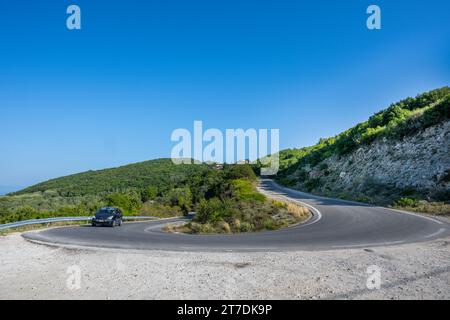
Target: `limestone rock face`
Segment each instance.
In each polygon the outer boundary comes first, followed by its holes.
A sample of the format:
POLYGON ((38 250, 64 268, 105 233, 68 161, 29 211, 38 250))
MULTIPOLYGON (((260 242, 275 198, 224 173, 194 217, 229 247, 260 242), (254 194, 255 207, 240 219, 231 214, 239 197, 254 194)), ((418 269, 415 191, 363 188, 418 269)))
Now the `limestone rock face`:
MULTIPOLYGON (((383 198, 391 190, 422 194, 429 199, 433 199, 440 195, 442 201, 442 194, 449 194, 450 186, 450 120, 439 125, 428 128, 400 141, 391 141, 384 139, 362 147, 344 156, 334 156, 323 161, 323 163, 313 168, 304 167, 299 169, 308 172, 309 180, 314 179, 320 181, 314 192, 332 196, 342 193, 353 194, 354 197, 367 195, 372 198, 377 196, 377 193, 384 193, 383 198)), ((300 180, 296 187, 304 190, 304 183, 300 180)))

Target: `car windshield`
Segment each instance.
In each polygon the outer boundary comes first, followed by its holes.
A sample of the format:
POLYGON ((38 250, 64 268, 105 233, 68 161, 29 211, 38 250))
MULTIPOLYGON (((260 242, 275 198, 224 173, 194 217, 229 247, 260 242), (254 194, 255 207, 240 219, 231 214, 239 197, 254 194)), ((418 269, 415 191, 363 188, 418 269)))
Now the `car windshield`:
POLYGON ((106 217, 104 216, 108 217, 114 215, 115 211, 110 209, 102 209, 98 211, 95 215, 101 217, 106 217))

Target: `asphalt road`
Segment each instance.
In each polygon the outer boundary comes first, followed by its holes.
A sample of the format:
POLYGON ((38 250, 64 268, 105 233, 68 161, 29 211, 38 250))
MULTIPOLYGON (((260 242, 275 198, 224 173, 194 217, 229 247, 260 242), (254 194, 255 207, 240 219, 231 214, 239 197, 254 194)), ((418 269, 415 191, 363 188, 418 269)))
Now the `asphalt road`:
POLYGON ((260 188, 261 192, 277 197, 281 197, 300 202, 310 207, 313 215, 306 223, 277 231, 231 235, 191 235, 166 233, 160 229, 168 222, 183 221, 183 218, 126 224, 115 228, 96 228, 85 226, 55 228, 22 234, 26 239, 55 244, 110 248, 191 251, 281 251, 304 250, 328 250, 346 248, 365 248, 427 241, 450 235, 450 224, 427 216, 411 214, 364 204, 315 196, 281 187, 269 180, 262 180, 260 188))

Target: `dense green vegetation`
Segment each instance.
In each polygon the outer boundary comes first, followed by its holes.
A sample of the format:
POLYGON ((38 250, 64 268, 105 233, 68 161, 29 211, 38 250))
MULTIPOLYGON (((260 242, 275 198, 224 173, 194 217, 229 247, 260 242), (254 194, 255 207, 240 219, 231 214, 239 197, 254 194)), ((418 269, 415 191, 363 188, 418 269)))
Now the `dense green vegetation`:
MULTIPOLYGON (((288 186, 294 186, 300 181, 304 187, 305 191, 314 192, 323 184, 320 179, 309 177, 307 168, 319 168, 325 178, 329 173, 327 166, 323 161, 333 156, 343 156, 365 145, 369 145, 375 141, 382 139, 388 141, 395 141, 417 133, 425 129, 450 119, 450 87, 444 87, 419 95, 415 98, 408 98, 392 105, 388 108, 375 114, 367 120, 333 137, 321 139, 316 145, 299 149, 289 149, 280 152, 280 170, 276 178, 279 183, 288 186)), ((398 199, 394 199, 393 205, 400 206, 403 202, 397 202, 401 198, 415 193, 410 190, 396 190, 389 186, 379 186, 374 184, 372 190, 368 190, 365 197, 355 199, 343 193, 331 195, 354 200, 378 203, 371 196, 377 194, 379 199, 383 192, 391 196, 398 193, 398 199)), ((448 194, 435 195, 437 200, 448 201, 448 194)), ((422 199, 414 198, 416 204, 422 199)), ((421 197, 416 193, 415 196, 421 197)))
MULTIPOLYGON (((282 205, 269 201, 255 190, 255 174, 249 165, 226 165, 222 171, 206 164, 194 165, 174 165, 170 159, 157 159, 116 168, 80 173, 47 181, 8 195, 0 197, 0 223, 53 216, 90 215, 102 206, 109 205, 119 207, 128 215, 142 215, 171 216, 185 214, 191 211, 199 211, 196 219, 190 227, 190 232, 215 232, 227 230, 231 232, 277 228, 290 221, 288 205, 282 205)), ((325 178, 329 173, 328 166, 322 161, 335 155, 342 156, 364 145, 368 145, 379 139, 396 140, 437 124, 450 118, 450 87, 445 87, 411 98, 405 99, 374 115, 367 120, 334 137, 322 139, 314 146, 298 149, 291 149, 280 152, 280 171, 276 178, 282 185, 293 186, 301 180, 306 191, 315 192, 322 184, 321 179, 309 177, 306 167, 318 167, 325 178)), ((399 207, 424 208, 424 201, 411 190, 402 190, 392 204, 399 207)), ((356 200, 371 202, 371 192, 379 196, 396 193, 388 186, 381 186, 374 184, 364 197, 356 200)), ((444 202, 448 202, 448 195, 443 195, 444 202)), ((336 196, 350 198, 344 194, 336 196)), ((258 170, 258 164, 253 169, 258 170)))
POLYGON ((160 159, 111 169, 81 173, 48 181, 0 198, 0 223, 4 223, 35 218, 62 216, 91 215, 100 207, 107 205, 121 208, 128 215, 146 215, 163 217, 183 215, 191 211, 198 211, 194 221, 187 228, 193 227, 196 232, 239 232, 275 229, 300 220, 304 216, 290 214, 287 205, 273 202, 268 200, 256 190, 256 176, 250 165, 225 165, 223 170, 217 170, 213 167, 205 164, 195 165, 174 165, 170 159, 160 159))
MULTIPOLYGON (((165 210, 166 214, 171 215, 182 214, 191 208, 194 198, 190 193, 189 184, 195 176, 197 180, 213 171, 208 165, 174 165, 170 159, 159 159, 110 169, 95 171, 91 171, 50 180, 0 198, 0 223, 53 216, 84 215, 90 215, 102 206, 109 205, 119 207, 128 215, 146 214, 151 215, 163 215, 161 208, 170 207, 170 210, 165 210)), ((197 199, 201 195, 196 194, 197 199)))
POLYGON ((117 192, 126 193, 136 191, 142 192, 146 188, 146 194, 158 193, 162 194, 176 186, 184 183, 189 176, 207 171, 209 167, 205 165, 191 166, 193 165, 174 165, 170 159, 157 159, 110 169, 95 171, 89 171, 55 179, 35 185, 11 194, 12 195, 19 195, 28 194, 36 192, 45 192, 51 190, 64 197, 71 197, 91 195, 102 195, 117 192))
POLYGON ((168 226, 166 231, 175 231, 189 233, 230 233, 249 232, 269 230, 275 230, 301 221, 309 217, 309 211, 305 208, 292 204, 269 200, 263 195, 257 191, 256 186, 257 181, 256 176, 248 165, 227 166, 220 178, 222 181, 220 189, 216 189, 217 193, 211 195, 212 197, 208 199, 201 199, 196 207, 197 213, 193 221, 181 226, 168 226))
POLYGON ((437 215, 446 215, 450 214, 450 202, 430 202, 425 200, 421 200, 414 198, 405 197, 397 200, 392 204, 392 207, 395 208, 409 211, 414 212, 424 213, 429 213, 437 215))
POLYGON ((321 139, 316 145, 299 149, 289 149, 280 152, 280 166, 281 170, 278 175, 278 180, 284 184, 289 185, 294 182, 286 179, 289 175, 298 169, 306 165, 315 166, 319 164, 324 160, 334 155, 344 155, 356 149, 362 145, 367 145, 378 139, 399 139, 406 136, 411 135, 450 118, 450 87, 444 87, 420 95, 415 98, 408 98, 392 105, 388 108, 375 114, 366 121, 359 124, 333 137, 321 139))

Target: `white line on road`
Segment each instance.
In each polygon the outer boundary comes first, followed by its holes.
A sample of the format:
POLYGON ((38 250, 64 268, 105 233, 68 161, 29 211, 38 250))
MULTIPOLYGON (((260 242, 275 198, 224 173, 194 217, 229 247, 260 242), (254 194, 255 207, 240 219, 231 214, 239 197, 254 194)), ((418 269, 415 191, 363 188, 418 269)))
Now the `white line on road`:
POLYGON ((444 224, 443 222, 433 218, 410 212, 401 210, 388 208, 380 207, 378 208, 381 208, 396 212, 397 213, 406 214, 421 218, 434 222, 438 224, 444 224))
POLYGON ((322 213, 316 208, 311 205, 310 205, 299 200, 282 194, 274 191, 268 190, 262 189, 264 188, 259 188, 260 192, 267 195, 271 195, 275 197, 279 197, 284 198, 288 201, 292 202, 296 202, 308 208, 313 211, 313 212, 317 218, 310 222, 305 223, 300 225, 305 226, 310 225, 317 222, 322 219, 322 213))
POLYGON ((350 245, 332 246, 332 248, 351 248, 368 247, 383 246, 399 244, 405 243, 405 241, 395 241, 391 242, 375 243, 364 244, 352 245, 350 245))
POLYGON ((293 189, 282 186, 281 186, 274 181, 270 180, 273 185, 282 190, 285 190, 286 193, 291 192, 295 194, 296 193, 300 195, 307 195, 317 199, 326 199, 335 201, 339 201, 343 203, 358 204, 364 206, 371 207, 388 210, 398 214, 405 214, 409 215, 428 220, 441 225, 445 224, 445 223, 434 218, 414 213, 407 211, 396 209, 377 206, 373 206, 369 204, 361 203, 353 201, 345 200, 341 199, 337 199, 326 197, 319 196, 310 194, 293 189))
POLYGON ((439 229, 437 232, 436 232, 429 235, 425 236, 426 239, 431 238, 438 235, 442 233, 447 229, 444 228, 439 229))

